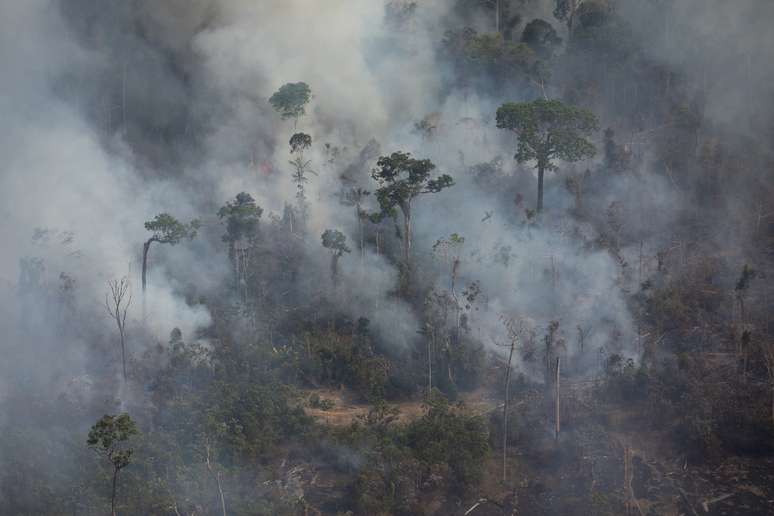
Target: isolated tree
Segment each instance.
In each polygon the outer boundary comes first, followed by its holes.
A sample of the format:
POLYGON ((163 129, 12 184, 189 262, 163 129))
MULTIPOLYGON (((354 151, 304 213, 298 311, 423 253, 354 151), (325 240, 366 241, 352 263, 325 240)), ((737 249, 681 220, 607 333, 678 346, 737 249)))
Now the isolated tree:
POLYGON ((275 110, 280 114, 283 119, 294 118, 294 127, 297 126, 298 119, 305 114, 305 108, 311 98, 311 89, 305 82, 298 82, 296 83, 287 83, 280 87, 269 99, 269 101, 275 110))
POLYGON ((187 224, 182 223, 168 213, 162 213, 157 215, 151 221, 146 221, 144 225, 147 230, 152 232, 152 236, 144 243, 143 250, 142 273, 142 290, 145 291, 146 285, 147 258, 150 247, 153 242, 165 244, 175 245, 184 239, 194 239, 200 226, 200 222, 195 219, 187 224))
POLYGON ((599 128, 596 116, 590 111, 565 104, 558 100, 547 100, 539 99, 531 102, 515 103, 507 103, 498 108, 496 115, 497 127, 515 132, 518 138, 517 152, 514 157, 520 163, 534 161, 538 174, 538 188, 537 209, 539 213, 543 208, 543 194, 544 174, 546 170, 557 170, 554 159, 572 162, 593 157, 596 151, 594 145, 586 138, 599 128))
POLYGON ((111 515, 116 516, 116 503, 117 479, 119 471, 130 464, 133 450, 125 445, 128 440, 139 433, 135 423, 128 414, 124 413, 119 415, 104 415, 89 431, 87 445, 109 461, 113 469, 111 497, 111 515))
POLYGON ((346 244, 346 236, 341 232, 337 230, 326 229, 321 236, 323 246, 331 252, 331 270, 332 280, 336 285, 338 276, 338 261, 344 254, 352 252, 346 244))
POLYGON ((431 178, 431 172, 435 169, 435 165, 428 159, 419 160, 412 158, 410 153, 395 152, 388 156, 381 156, 377 162, 377 168, 372 171, 372 176, 379 186, 375 193, 381 209, 371 217, 377 222, 387 216, 395 217, 399 208, 403 217, 403 241, 404 263, 408 269, 410 263, 411 235, 412 203, 419 196, 424 194, 437 193, 446 188, 454 185, 453 178, 445 173, 435 178, 431 178))
POLYGON ((109 292, 105 296, 105 305, 107 312, 111 318, 116 323, 119 334, 119 339, 121 352, 123 376, 125 382, 127 378, 126 358, 125 349, 126 323, 127 313, 132 301, 132 296, 130 290, 130 284, 128 278, 124 277, 119 280, 115 279, 108 281, 109 292))

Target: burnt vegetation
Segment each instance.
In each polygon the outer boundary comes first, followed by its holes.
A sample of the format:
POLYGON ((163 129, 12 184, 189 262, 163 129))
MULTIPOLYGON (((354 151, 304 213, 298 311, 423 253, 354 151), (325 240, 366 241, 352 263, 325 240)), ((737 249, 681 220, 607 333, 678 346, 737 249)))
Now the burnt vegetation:
POLYGON ((387 1, 349 11, 331 2, 298 2, 338 33, 329 40, 311 30, 305 42, 270 25, 305 18, 281 1, 254 8, 214 0, 198 4, 182 23, 183 3, 134 2, 102 9, 77 0, 52 10, 72 46, 103 52, 109 59, 60 73, 49 93, 77 113, 103 159, 130 165, 132 181, 114 171, 119 190, 82 219, 87 228, 23 227, 32 240, 12 251, 14 283, 0 276, 0 327, 6 340, 0 382, 0 514, 19 515, 637 515, 774 514, 774 226, 774 101, 771 38, 758 21, 774 11, 752 0, 731 7, 720 1, 528 0, 387 1), (259 44, 291 39, 293 52, 273 54, 259 44), (237 15, 261 17, 260 31, 239 26, 237 15), (101 218, 118 220, 116 234, 97 234, 101 218), (141 213, 118 213, 123 204, 139 199, 141 213), (747 29, 720 23, 731 15, 747 29), (352 60, 348 45, 362 45, 352 60))

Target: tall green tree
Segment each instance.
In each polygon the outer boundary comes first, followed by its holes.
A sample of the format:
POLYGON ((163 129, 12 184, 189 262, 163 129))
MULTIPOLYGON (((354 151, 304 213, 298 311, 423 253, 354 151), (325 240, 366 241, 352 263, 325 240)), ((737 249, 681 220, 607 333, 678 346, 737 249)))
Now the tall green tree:
POLYGON ((333 284, 336 284, 338 276, 338 261, 344 254, 352 252, 346 244, 346 237, 341 231, 337 230, 326 229, 321 236, 323 246, 331 252, 331 272, 333 284))
POLYGON ((596 116, 588 110, 565 104, 558 100, 548 100, 541 99, 530 102, 514 103, 505 103, 497 110, 496 117, 497 127, 513 131, 518 136, 518 145, 515 159, 520 163, 534 161, 538 174, 538 188, 537 211, 541 212, 543 208, 543 196, 544 174, 546 170, 552 171, 558 168, 554 163, 555 159, 572 162, 593 157, 596 152, 594 145, 586 138, 598 129, 598 121, 596 116))
POLYGON ((119 471, 126 467, 130 464, 133 450, 127 447, 127 440, 139 433, 135 423, 128 414, 124 413, 119 415, 105 415, 93 425, 89 432, 87 442, 88 446, 107 459, 113 468, 111 498, 111 515, 116 516, 116 505, 117 479, 119 471))
POLYGON ((244 239, 250 240, 255 236, 263 209, 257 205, 253 197, 249 193, 241 192, 235 196, 234 200, 229 201, 222 207, 218 210, 218 218, 225 219, 226 227, 226 232, 221 239, 229 245, 229 252, 230 256, 234 255, 236 243, 244 239))
POLYGON ((152 232, 151 237, 143 244, 142 279, 142 290, 145 291, 146 285, 147 258, 151 244, 154 242, 165 244, 175 245, 184 239, 194 239, 200 226, 200 222, 195 219, 187 224, 181 222, 171 215, 167 213, 162 213, 155 216, 154 219, 144 222, 145 229, 152 232))
POLYGON ((433 178, 430 173, 437 167, 428 159, 413 159, 410 153, 395 152, 388 156, 381 156, 377 162, 377 166, 372 172, 372 178, 378 183, 379 187, 375 194, 381 210, 371 216, 374 221, 378 221, 387 216, 394 217, 399 209, 403 217, 403 245, 404 263, 408 269, 410 262, 412 207, 414 200, 421 195, 437 193, 444 189, 454 185, 453 177, 443 174, 433 178))
POLYGON ((236 284, 238 289, 241 282, 239 278, 244 279, 248 265, 249 258, 246 254, 246 250, 251 247, 256 236, 259 221, 264 209, 257 205, 253 197, 245 192, 240 192, 233 200, 226 203, 218 212, 218 217, 226 222, 226 232, 221 239, 228 244, 230 258, 234 267, 236 284))
POLYGON ((305 82, 298 82, 296 83, 287 83, 280 87, 269 99, 269 101, 275 110, 280 114, 283 119, 294 118, 294 127, 296 127, 299 118, 305 114, 305 108, 311 99, 311 89, 305 82))

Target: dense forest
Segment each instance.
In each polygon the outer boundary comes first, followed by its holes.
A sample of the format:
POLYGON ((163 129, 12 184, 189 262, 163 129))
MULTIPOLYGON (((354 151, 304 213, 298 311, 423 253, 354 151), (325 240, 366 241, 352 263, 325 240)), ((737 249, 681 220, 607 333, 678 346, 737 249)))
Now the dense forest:
POLYGON ((759 0, 21 0, 0 2, 0 242, 0 515, 37 515, 437 515, 677 516, 774 514, 774 205, 774 2, 759 0))

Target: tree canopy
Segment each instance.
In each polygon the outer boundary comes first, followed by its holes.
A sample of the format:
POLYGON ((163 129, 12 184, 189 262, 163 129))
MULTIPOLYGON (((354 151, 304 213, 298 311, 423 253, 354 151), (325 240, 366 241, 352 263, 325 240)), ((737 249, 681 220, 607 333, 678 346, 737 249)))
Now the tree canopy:
POLYGON ((251 236, 256 232, 259 220, 263 213, 263 209, 257 205, 255 201, 251 195, 245 192, 241 192, 235 196, 235 199, 226 203, 218 212, 218 217, 226 220, 226 234, 222 237, 224 242, 228 242, 232 243, 251 236))
POLYGON ((283 119, 295 118, 296 120, 305 114, 305 108, 311 99, 311 89, 305 82, 298 82, 296 83, 287 83, 280 87, 269 99, 269 101, 275 110, 280 114, 283 119))
POLYGON ((150 239, 152 241, 174 245, 185 239, 194 239, 201 225, 197 218, 186 224, 181 222, 171 215, 167 213, 162 213, 155 216, 152 220, 145 222, 145 229, 153 233, 150 239))
POLYGON ((538 197, 538 211, 542 210, 543 190, 543 174, 545 170, 556 170, 555 159, 572 162, 593 157, 596 152, 595 145, 587 138, 598 129, 598 121, 596 116, 587 110, 566 104, 558 100, 549 100, 539 99, 531 102, 507 103, 498 108, 496 118, 497 127, 512 131, 517 134, 518 142, 517 152, 514 157, 520 163, 534 161, 539 174, 538 197))

